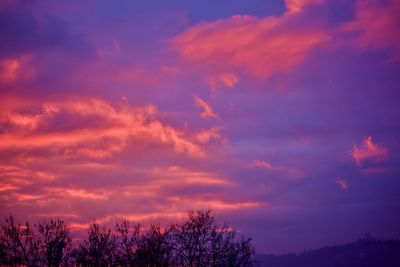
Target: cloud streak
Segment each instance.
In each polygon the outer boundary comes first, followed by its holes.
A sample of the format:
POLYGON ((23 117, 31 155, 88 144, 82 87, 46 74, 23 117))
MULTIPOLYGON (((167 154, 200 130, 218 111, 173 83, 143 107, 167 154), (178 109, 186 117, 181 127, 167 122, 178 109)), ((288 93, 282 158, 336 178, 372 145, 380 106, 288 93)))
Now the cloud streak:
POLYGON ((210 105, 202 99, 196 96, 195 97, 195 102, 196 106, 200 107, 204 110, 203 111, 200 115, 201 117, 205 119, 212 118, 219 119, 219 116, 215 113, 210 105))

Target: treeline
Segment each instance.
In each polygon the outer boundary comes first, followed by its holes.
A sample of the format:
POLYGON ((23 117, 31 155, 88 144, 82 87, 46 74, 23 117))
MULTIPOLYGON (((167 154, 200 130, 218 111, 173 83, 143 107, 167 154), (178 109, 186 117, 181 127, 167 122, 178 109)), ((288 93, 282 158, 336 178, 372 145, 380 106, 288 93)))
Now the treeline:
POLYGON ((297 254, 293 253, 291 254, 276 256, 277 255, 258 255, 257 258, 260 266, 277 267, 296 267, 300 266, 315 267, 394 267, 400 267, 400 240, 382 240, 374 238, 367 232, 365 236, 354 242, 347 244, 322 248, 315 250, 307 251, 297 254))
POLYGON ((22 224, 16 222, 14 217, 10 216, 0 222, 0 266, 123 266, 224 266, 254 266, 254 251, 250 239, 241 237, 226 224, 218 226, 212 213, 208 211, 189 211, 187 220, 180 224, 173 224, 167 227, 152 225, 147 229, 143 229, 139 223, 134 224, 124 219, 111 228, 94 222, 89 225, 86 239, 73 241, 69 226, 62 219, 46 219, 32 226, 29 222, 22 224))

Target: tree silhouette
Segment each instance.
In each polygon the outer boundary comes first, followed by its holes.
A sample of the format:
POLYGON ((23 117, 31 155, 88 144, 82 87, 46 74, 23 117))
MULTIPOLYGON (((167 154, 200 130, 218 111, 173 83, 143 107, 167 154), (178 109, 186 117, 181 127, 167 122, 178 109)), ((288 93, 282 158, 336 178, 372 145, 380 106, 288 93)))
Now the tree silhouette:
POLYGON ((91 266, 95 267, 112 266, 146 266, 150 267, 185 266, 194 267, 253 266, 254 252, 249 239, 238 238, 236 232, 226 223, 220 227, 216 224, 215 219, 210 210, 207 211, 195 211, 189 212, 187 220, 180 224, 175 224, 165 227, 158 225, 151 225, 149 229, 145 230, 141 228, 140 224, 132 224, 127 220, 122 220, 112 229, 94 222, 89 225, 87 238, 79 242, 72 242, 68 225, 59 219, 48 219, 37 223, 33 230, 28 222, 22 225, 15 222, 14 217, 10 216, 0 223, 0 266, 26 266, 30 267, 41 266, 91 266))
POLYGON ((115 235, 116 241, 116 254, 115 252, 116 257, 115 262, 120 266, 135 266, 135 257, 138 246, 140 242, 141 234, 140 236, 141 225, 138 223, 134 225, 125 219, 120 222, 116 224, 115 228, 116 236, 115 235))
POLYGON ((70 232, 68 227, 63 220, 57 219, 49 219, 38 223, 36 226, 38 232, 41 249, 44 253, 46 265, 49 267, 54 266, 60 266, 64 255, 64 249, 71 244, 70 232))
POLYGON ((211 214, 211 210, 205 211, 193 211, 189 212, 189 219, 183 224, 175 226, 175 238, 176 254, 178 265, 194 267, 205 266, 252 266, 254 256, 254 252, 249 239, 237 239, 235 231, 226 223, 221 227, 216 224, 215 219, 211 214))
POLYGON ((151 267, 165 266, 165 267, 174 265, 174 246, 171 234, 171 229, 168 227, 164 229, 157 225, 152 225, 148 231, 141 237, 138 248, 136 252, 136 261, 139 266, 153 266, 151 267))
POLYGON ((88 232, 88 239, 79 244, 79 246, 74 250, 73 255, 74 256, 76 265, 81 266, 111 266, 114 262, 114 258, 116 246, 115 238, 112 233, 111 229, 99 225, 99 224, 95 222, 90 225, 88 232))
POLYGON ((23 265, 31 267, 39 265, 39 247, 40 249, 39 241, 35 235, 29 223, 27 221, 24 226, 15 222, 15 218, 13 216, 5 217, 5 220, 0 223, 0 240, 2 252, 0 254, 2 257, 0 260, 1 264, 12 266, 23 265))

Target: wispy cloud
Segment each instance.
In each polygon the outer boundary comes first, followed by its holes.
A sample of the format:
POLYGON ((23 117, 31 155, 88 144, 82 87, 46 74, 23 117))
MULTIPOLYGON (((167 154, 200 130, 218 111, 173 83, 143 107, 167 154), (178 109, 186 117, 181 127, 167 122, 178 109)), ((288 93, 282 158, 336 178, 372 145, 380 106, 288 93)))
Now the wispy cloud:
POLYGON ((250 167, 255 168, 268 169, 266 170, 272 169, 272 164, 268 162, 261 160, 255 160, 249 164, 250 167))
POLYGON ((219 117, 213 110, 211 106, 205 101, 197 96, 195 96, 195 102, 196 106, 201 107, 203 110, 204 111, 200 114, 202 118, 206 119, 209 118, 214 118, 218 119, 219 117))

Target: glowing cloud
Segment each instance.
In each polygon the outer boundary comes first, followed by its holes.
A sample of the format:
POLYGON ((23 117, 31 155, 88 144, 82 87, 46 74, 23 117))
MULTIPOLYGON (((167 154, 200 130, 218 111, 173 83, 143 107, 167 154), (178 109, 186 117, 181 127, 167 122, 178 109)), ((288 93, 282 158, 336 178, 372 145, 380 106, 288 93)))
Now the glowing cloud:
POLYGON ((162 178, 155 183, 158 185, 180 185, 184 184, 188 185, 192 184, 203 185, 233 185, 229 180, 223 179, 211 173, 191 171, 181 167, 177 166, 171 166, 166 169, 161 168, 156 168, 152 170, 155 176, 161 176, 162 178))
POLYGON ((219 116, 213 111, 211 106, 206 102, 202 99, 196 96, 195 97, 195 102, 196 106, 203 108, 204 111, 200 114, 202 118, 206 119, 209 118, 219 118, 219 116))
POLYGON ((197 157, 203 157, 204 153, 199 146, 188 139, 182 131, 166 125, 156 118, 157 112, 155 106, 139 107, 126 106, 118 110, 100 99, 91 99, 87 101, 76 101, 60 103, 47 103, 42 105, 40 114, 32 115, 26 115, 15 112, 10 112, 2 120, 18 127, 10 132, 0 134, 0 149, 35 148, 51 147, 61 149, 67 154, 85 155, 92 158, 104 158, 123 150, 129 142, 137 140, 144 142, 153 142, 172 145, 177 153, 185 153, 197 157), (45 131, 53 123, 52 118, 57 115, 67 115, 74 116, 77 122, 87 117, 96 118, 96 123, 92 125, 87 125, 64 131, 45 131))
POLYGON ((249 166, 253 168, 255 168, 268 169, 266 170, 272 169, 272 165, 268 162, 260 160, 253 160, 255 161, 251 162, 249 166))
POLYGON ((346 24, 345 24, 343 28, 345 32, 354 33, 356 34, 356 44, 361 47, 366 48, 373 48, 378 49, 389 48, 393 49, 397 60, 400 60, 400 36, 399 32, 400 24, 399 16, 400 10, 400 0, 376 1, 378 0, 358 0, 356 4, 356 19, 346 24))
POLYGON ((294 13, 302 11, 307 5, 314 4, 320 4, 324 1, 322 0, 285 0, 285 5, 288 11, 294 13))
POLYGON ((315 27, 297 25, 293 28, 293 11, 305 6, 309 2, 320 2, 318 1, 287 1, 289 11, 281 16, 277 17, 271 16, 260 18, 244 15, 239 15, 211 22, 203 22, 188 29, 180 35, 173 39, 173 43, 180 55, 188 61, 207 68, 212 75, 209 83, 215 87, 217 82, 229 87, 234 86, 238 80, 237 72, 242 71, 260 78, 266 78, 277 72, 289 70, 304 60, 307 55, 316 47, 330 38, 326 32, 315 27))
POLYGON ((213 127, 213 128, 206 130, 200 131, 197 135, 197 140, 201 143, 207 143, 211 141, 212 140, 221 140, 222 138, 219 132, 221 129, 222 128, 213 127))
POLYGON ((109 196, 110 192, 90 192, 86 190, 82 189, 68 188, 48 188, 48 192, 52 194, 56 194, 57 196, 74 198, 78 198, 92 200, 107 200, 109 196))
POLYGON ((214 94, 216 90, 221 84, 223 88, 224 87, 233 88, 239 80, 239 78, 237 74, 227 72, 229 73, 222 73, 215 75, 210 75, 210 77, 208 79, 208 84, 212 91, 213 91, 214 94))
POLYGON ((373 143, 371 135, 362 141, 362 145, 360 147, 355 145, 351 151, 351 154, 353 158, 359 166, 360 166, 363 161, 367 160, 376 162, 386 158, 389 152, 388 149, 382 146, 373 143))

